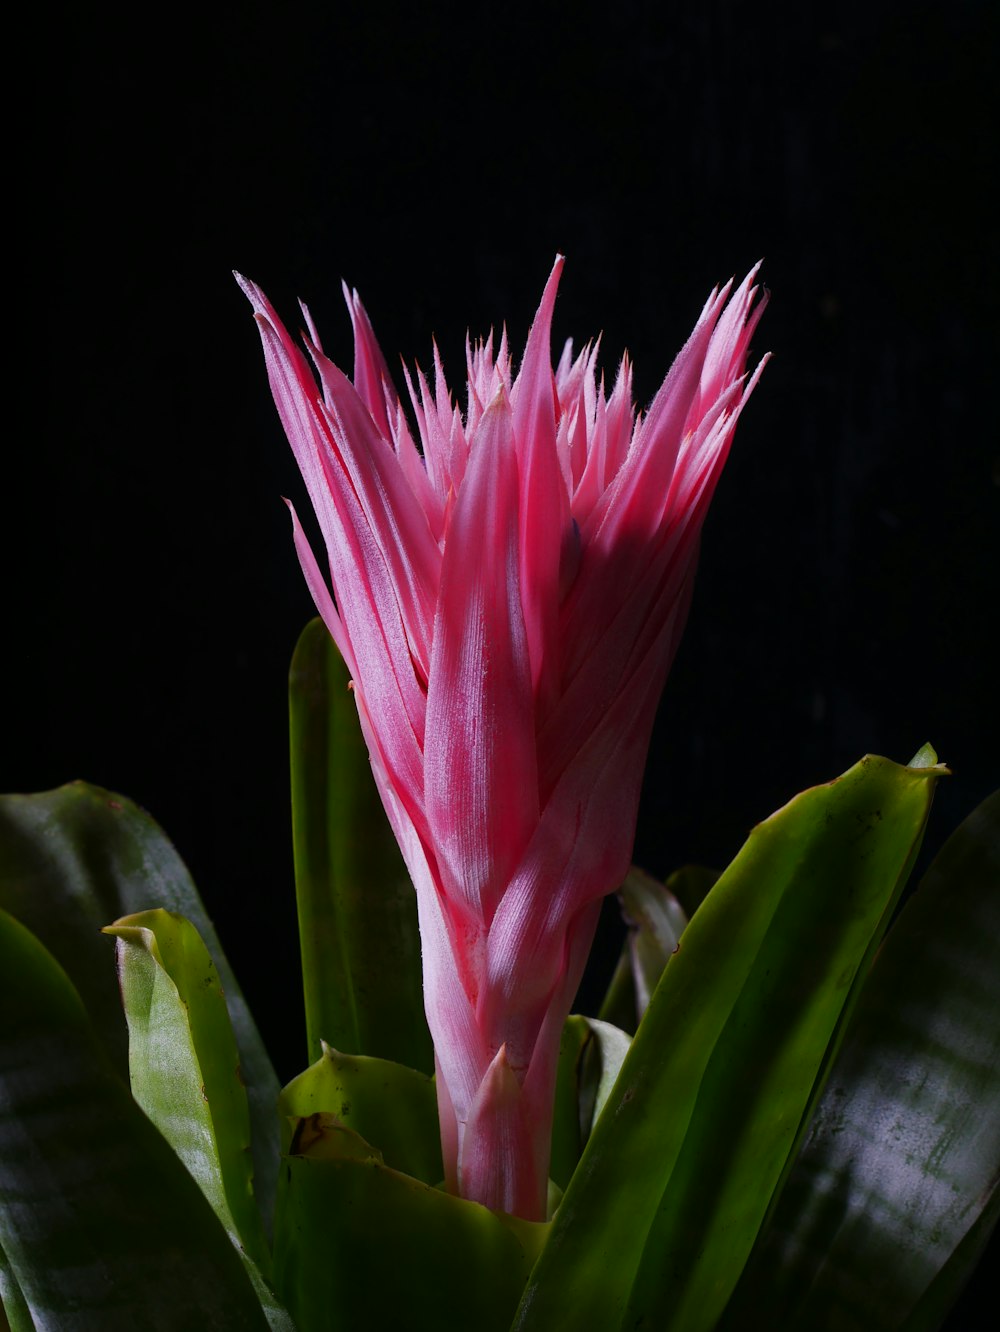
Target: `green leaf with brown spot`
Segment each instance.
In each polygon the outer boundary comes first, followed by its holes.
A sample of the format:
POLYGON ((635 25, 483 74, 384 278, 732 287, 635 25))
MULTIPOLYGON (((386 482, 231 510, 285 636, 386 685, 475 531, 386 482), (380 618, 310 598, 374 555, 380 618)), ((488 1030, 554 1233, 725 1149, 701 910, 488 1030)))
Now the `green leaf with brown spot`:
POLYGON ((324 1044, 320 1058, 285 1087, 279 1100, 279 1113, 289 1135, 288 1123, 323 1112, 370 1143, 390 1167, 435 1186, 444 1178, 435 1088, 432 1078, 415 1070, 383 1059, 345 1055, 324 1044))
POLYGON ((549 1230, 548 1223, 528 1223, 452 1196, 385 1165, 377 1152, 351 1130, 323 1115, 314 1115, 293 1135, 294 1152, 283 1160, 279 1186, 274 1279, 301 1332, 351 1332, 355 1329, 397 1328, 463 1332, 507 1332, 530 1270, 549 1230))

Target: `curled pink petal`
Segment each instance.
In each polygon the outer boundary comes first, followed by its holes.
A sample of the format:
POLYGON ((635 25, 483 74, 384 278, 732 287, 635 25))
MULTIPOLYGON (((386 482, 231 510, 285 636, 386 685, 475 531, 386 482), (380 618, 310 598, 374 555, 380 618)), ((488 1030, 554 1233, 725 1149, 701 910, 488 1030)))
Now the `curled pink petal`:
POLYGON ((758 299, 754 268, 739 286, 714 290, 644 418, 635 413, 630 360, 624 356, 609 397, 597 367, 599 341, 574 354, 568 342, 554 370, 550 350, 552 317, 563 260, 557 257, 514 378, 507 338, 466 343, 466 415, 456 406, 435 347, 433 380, 404 371, 415 431, 397 398, 370 322, 357 294, 344 289, 356 340, 353 384, 325 357, 307 310, 309 362, 255 284, 239 279, 255 310, 273 394, 327 546, 329 586, 293 512, 293 536, 307 584, 354 678, 356 703, 376 782, 415 886, 421 934, 425 1008, 434 1043, 446 1187, 474 1200, 535 1220, 544 1216, 558 1042, 596 929, 601 897, 619 886, 630 859, 641 781, 655 710, 687 616, 703 522, 742 411, 767 358, 747 376, 748 345, 767 298, 758 299))

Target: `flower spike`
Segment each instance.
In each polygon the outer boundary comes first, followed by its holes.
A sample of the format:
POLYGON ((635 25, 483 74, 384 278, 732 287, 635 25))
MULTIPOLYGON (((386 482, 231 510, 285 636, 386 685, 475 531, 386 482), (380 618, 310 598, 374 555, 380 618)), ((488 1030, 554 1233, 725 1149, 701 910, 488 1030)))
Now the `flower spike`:
POLYGON ((423 956, 425 1008, 434 1042, 446 1185, 463 1196, 532 1219, 544 1218, 558 1042, 596 930, 601 898, 621 884, 629 864, 644 763, 657 705, 689 607, 701 527, 742 410, 767 358, 746 378, 749 342, 763 309, 751 271, 739 286, 715 289, 644 417, 631 402, 631 362, 624 356, 609 396, 596 367, 600 340, 551 364, 551 324, 563 260, 559 255, 548 279, 517 374, 513 378, 505 328, 495 355, 493 339, 466 343, 466 415, 456 408, 435 346, 433 383, 403 369, 417 434, 412 431, 358 293, 343 288, 356 339, 353 383, 326 358, 306 310, 308 361, 255 284, 239 279, 257 315, 272 391, 326 543, 329 586, 292 510, 295 547, 313 598, 353 676, 355 697, 376 783, 415 885, 423 956))

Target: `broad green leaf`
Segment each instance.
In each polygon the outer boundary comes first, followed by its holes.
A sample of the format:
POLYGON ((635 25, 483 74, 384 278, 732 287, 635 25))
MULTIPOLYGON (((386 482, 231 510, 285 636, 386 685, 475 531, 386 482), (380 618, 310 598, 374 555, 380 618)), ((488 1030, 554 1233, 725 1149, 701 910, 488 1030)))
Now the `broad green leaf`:
POLYGON ((322 1040, 339 1050, 391 1060, 428 1073, 433 1070, 432 1045, 423 1012, 420 954, 415 895, 376 790, 346 669, 321 619, 308 623, 295 649, 290 672, 290 716, 293 836, 309 1059, 320 1057, 322 1040))
POLYGON ((439 1332, 507 1332, 526 1280, 549 1228, 547 1223, 524 1222, 452 1196, 386 1166, 357 1134, 319 1114, 303 1121, 293 1141, 293 1153, 283 1160, 279 1186, 275 1280, 301 1332, 352 1332, 356 1329, 433 1329, 439 1332))
POLYGON ((182 916, 159 909, 126 916, 104 930, 117 939, 118 974, 128 1027, 131 1086, 136 1101, 162 1133, 200 1187, 243 1260, 272 1327, 290 1326, 265 1283, 271 1260, 252 1185, 249 1109, 239 1067, 239 1055, 215 965, 194 926, 182 916))
POLYGON ((94 1029, 123 1077, 128 1078, 127 1032, 122 1016, 111 943, 99 933, 110 920, 157 906, 184 915, 194 924, 217 965, 240 1052, 240 1063, 250 1099, 256 1192, 268 1225, 272 1214, 278 1152, 277 1126, 274 1111, 279 1085, 254 1022, 187 869, 166 836, 148 814, 126 798, 82 782, 74 782, 50 792, 0 797, 0 904, 36 934, 64 968, 85 1001, 94 1029))
POLYGON ((738 1277, 810 1106, 855 984, 887 922, 920 841, 938 768, 911 769, 869 756, 832 784, 806 791, 759 826, 693 916, 677 953, 673 954, 553 1223, 551 1236, 528 1285, 515 1325, 519 1332, 537 1332, 557 1326, 697 1332, 714 1326, 738 1277))
POLYGON ((0 1156, 0 1244, 37 1328, 99 1328, 103 1332, 132 1332, 137 1328, 173 1332, 209 1327, 215 1332, 267 1332, 267 1324, 242 1264, 199 1189, 160 1134, 134 1102, 95 1037, 83 1003, 63 969, 32 934, 8 914, 0 911, 0 1156))
POLYGON ((332 1116, 377 1149, 388 1166, 434 1186, 444 1178, 434 1081, 425 1074, 392 1062, 369 1057, 344 1055, 323 1043, 321 1058, 286 1086, 279 1100, 279 1113, 284 1121, 304 1119, 321 1112, 332 1116))
POLYGON ((985 1206, 950 1256, 921 1296, 910 1315, 900 1327, 900 1332, 937 1332, 950 1313, 956 1318, 959 1312, 953 1308, 984 1254, 1000 1219, 1000 1188, 995 1181, 985 1206))
POLYGON ((725 1326, 749 1329, 766 1324, 801 1330, 832 1326, 848 1329, 936 1328, 982 1250, 996 1213, 1000 1171, 1000 796, 998 792, 980 806, 947 842, 888 935, 863 992, 806 1141, 766 1233, 732 1301, 725 1326))

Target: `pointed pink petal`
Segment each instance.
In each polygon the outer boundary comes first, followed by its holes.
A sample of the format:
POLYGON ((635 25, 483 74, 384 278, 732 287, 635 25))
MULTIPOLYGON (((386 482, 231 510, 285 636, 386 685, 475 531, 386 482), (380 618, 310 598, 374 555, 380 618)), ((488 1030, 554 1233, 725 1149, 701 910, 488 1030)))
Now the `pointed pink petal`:
POLYGON ((631 363, 626 352, 622 359, 614 389, 607 405, 607 438, 604 468, 600 481, 600 486, 602 490, 611 484, 617 475, 628 452, 632 441, 635 415, 632 399, 632 372, 631 363))
POLYGON ((550 707, 557 687, 558 659, 557 618, 560 558, 564 533, 570 519, 567 489, 556 451, 556 405, 550 355, 551 320, 563 259, 559 255, 548 280, 528 338, 524 356, 511 396, 514 413, 514 434, 521 479, 520 554, 521 595, 536 698, 542 714, 550 707))
MULTIPOLYGON (((416 888, 423 974, 424 1006, 434 1045, 439 1080, 446 1086, 446 1097, 439 1096, 439 1109, 445 1103, 455 1118, 454 1138, 450 1124, 442 1121, 442 1146, 445 1153, 456 1152, 450 1164, 446 1160, 446 1170, 456 1171, 467 1119, 489 1059, 473 1004, 464 986, 456 962, 462 956, 446 919, 446 908, 426 856, 422 856, 415 832, 409 830, 401 845, 416 888)), ((465 954, 466 965, 470 964, 472 949, 465 954)))
POLYGON ((495 1210, 503 1211, 531 1220, 545 1220, 547 1177, 536 1172, 533 1129, 528 1119, 520 1085, 507 1060, 505 1047, 501 1045, 487 1071, 471 1108, 460 1155, 459 1168, 461 1195, 495 1210))
POLYGON ((400 463, 387 438, 379 434, 368 410, 342 372, 315 348, 312 355, 320 375, 331 416, 331 434, 369 528, 376 541, 397 598, 412 655, 424 681, 429 667, 430 638, 440 561, 440 554, 427 522, 426 514, 403 475, 400 463))
POLYGON ((293 540, 307 585, 317 609, 332 637, 352 677, 358 672, 353 650, 339 614, 299 520, 293 504, 286 499, 293 526, 293 540))
POLYGON ((551 996, 537 1035, 530 1063, 521 1085, 528 1122, 532 1125, 536 1173, 542 1180, 548 1177, 550 1164, 552 1124, 559 1051, 564 1025, 578 991, 595 936, 601 911, 601 899, 597 897, 580 909, 568 924, 564 946, 562 974, 551 996))
POLYGON ((390 435, 386 407, 386 389, 390 389, 390 398, 396 397, 390 375, 369 318, 356 290, 349 290, 345 282, 342 288, 351 318, 355 344, 355 354, 353 384, 359 396, 367 407, 379 429, 386 438, 390 435))
MULTIPOLYGON (((656 642, 632 678, 631 687, 620 694, 557 785, 539 823, 538 830, 494 917, 487 943, 486 987, 479 1008, 479 1023, 488 1041, 502 1033, 513 1068, 529 1067, 546 1014, 569 965, 567 934, 573 919, 585 905, 615 888, 627 872, 634 833, 640 786, 653 721, 666 670, 665 654, 656 642)), ((660 632, 665 639, 673 638, 673 624, 667 623, 660 632)))
POLYGON ((336 604, 354 655, 355 677, 364 681, 369 700, 383 720, 393 748, 385 757, 407 800, 415 809, 422 808, 422 753, 425 698, 415 674, 410 648, 400 615, 396 593, 370 527, 334 445, 326 409, 308 367, 272 311, 252 284, 246 284, 247 294, 260 305, 257 320, 274 397, 285 430, 305 480, 326 541, 336 604))
POLYGON ((760 262, 752 268, 726 305, 714 330, 706 355, 700 383, 700 399, 708 405, 717 399, 731 378, 740 375, 752 334, 767 303, 765 296, 750 315, 750 308, 757 290, 752 284, 760 266, 760 262))
POLYGON ((518 559, 518 474, 511 440, 511 411, 502 392, 483 416, 471 452, 470 465, 450 518, 444 554, 431 662, 425 746, 425 794, 427 814, 444 886, 449 899, 462 904, 474 919, 488 924, 511 871, 523 851, 539 816, 535 772, 535 721, 532 703, 530 667, 521 607, 518 559))
POLYGON ((432 537, 436 543, 440 543, 444 529, 442 502, 431 483, 427 470, 414 442, 400 402, 397 400, 393 416, 390 421, 393 441, 402 472, 425 515, 432 537))
POLYGON ((719 297, 707 302, 693 332, 677 357, 635 435, 628 453, 613 483, 595 507, 584 532, 585 545, 600 545, 607 549, 621 542, 623 532, 627 530, 638 560, 642 558, 642 546, 655 529, 654 515, 670 480, 692 399, 697 391, 705 355, 717 313, 719 297))
POLYGON ((446 502, 448 492, 454 488, 451 474, 450 419, 443 428, 438 410, 422 369, 416 366, 416 388, 408 371, 403 368, 411 401, 417 421, 426 466, 431 483, 442 502, 446 502))
MULTIPOLYGON (((437 883, 436 865, 419 812, 415 820, 382 758, 382 740, 373 723, 363 695, 355 689, 359 717, 372 762, 373 775, 416 892, 421 943, 424 1006, 435 1049, 437 1093, 445 1175, 448 1187, 457 1191, 459 1154, 469 1109, 475 1099, 489 1059, 475 1015, 474 1006, 464 986, 457 961, 462 960, 437 883)), ((463 958, 467 968, 474 960, 467 955, 463 958)), ((482 948, 467 951, 482 954, 482 948)))
MULTIPOLYGON (((546 801, 564 772, 572 764, 598 724, 621 693, 631 688, 632 676, 645 653, 647 636, 658 631, 681 592, 682 583, 694 572, 689 554, 690 541, 664 549, 646 576, 607 619, 602 633, 594 638, 593 645, 571 679, 565 683, 558 703, 538 735, 539 786, 542 802, 546 801)), ((613 589, 617 582, 612 568, 608 573, 607 585, 613 589)))

